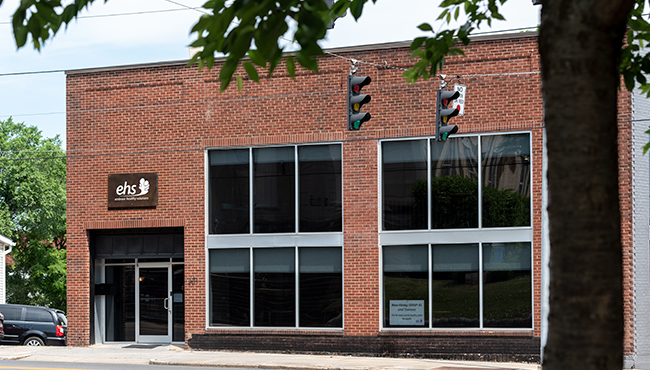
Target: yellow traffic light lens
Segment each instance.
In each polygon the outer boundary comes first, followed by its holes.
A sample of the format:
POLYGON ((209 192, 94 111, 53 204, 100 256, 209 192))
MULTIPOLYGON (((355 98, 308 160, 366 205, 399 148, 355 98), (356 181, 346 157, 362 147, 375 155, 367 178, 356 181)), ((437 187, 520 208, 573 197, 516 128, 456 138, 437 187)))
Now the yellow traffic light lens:
POLYGON ((356 103, 353 105, 353 109, 356 111, 360 110, 361 105, 359 104, 361 103, 356 103))
POLYGON ((445 116, 443 117, 442 118, 442 122, 446 124, 448 120, 448 118, 449 117, 445 116))

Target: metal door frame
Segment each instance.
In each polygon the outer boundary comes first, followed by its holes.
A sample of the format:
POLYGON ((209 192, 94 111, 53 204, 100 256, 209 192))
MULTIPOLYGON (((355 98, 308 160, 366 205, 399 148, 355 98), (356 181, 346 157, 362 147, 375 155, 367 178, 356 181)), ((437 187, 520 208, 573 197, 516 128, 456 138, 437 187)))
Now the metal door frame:
POLYGON ((135 313, 135 339, 136 343, 172 343, 173 318, 172 311, 173 307, 172 302, 172 297, 169 295, 172 290, 172 261, 167 261, 165 262, 136 262, 135 281, 136 284, 135 289, 136 298, 135 313), (140 335, 140 279, 140 268, 156 268, 167 269, 167 293, 168 331, 167 336, 162 336, 140 335))

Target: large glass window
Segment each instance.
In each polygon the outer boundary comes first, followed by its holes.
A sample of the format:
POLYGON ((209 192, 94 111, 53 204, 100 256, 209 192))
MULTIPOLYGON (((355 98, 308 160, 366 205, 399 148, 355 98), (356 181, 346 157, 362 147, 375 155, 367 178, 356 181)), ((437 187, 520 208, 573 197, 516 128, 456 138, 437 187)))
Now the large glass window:
POLYGON ((299 308, 300 316, 300 327, 342 327, 342 261, 341 248, 333 248, 299 248, 299 288, 300 304, 299 308))
POLYGON ((210 250, 209 254, 210 264, 210 270, 209 321, 211 326, 245 326, 250 325, 250 250, 246 248, 236 249, 210 250))
POLYGON ((209 234, 287 233, 304 232, 342 232, 342 179, 341 144, 328 144, 261 148, 222 150, 213 150, 209 152, 210 173, 209 196, 209 234))
POLYGON ((210 301, 209 308, 210 326, 299 327, 342 328, 342 301, 343 297, 342 264, 342 247, 275 247, 273 248, 235 248, 211 249, 209 253, 210 263, 210 301))
MULTIPOLYGON (((478 228, 478 137, 460 137, 444 142, 431 141, 431 175, 432 229, 467 228, 478 228)), ((426 200, 426 192, 422 195, 426 200)))
POLYGON ((472 244, 444 244, 400 246, 383 246, 383 323, 385 328, 523 328, 532 328, 531 243, 476 243, 472 244))
POLYGON ((295 232, 295 170, 294 147, 282 147, 280 148, 267 148, 253 149, 253 156, 254 160, 253 175, 254 180, 253 187, 253 202, 254 206, 253 213, 254 233, 260 233, 295 232))
POLYGON ((382 141, 382 230, 427 230, 518 227, 531 226, 530 185, 531 176, 530 159, 530 133, 487 135, 464 137, 453 137, 443 142, 427 139, 391 141, 382 141))
POLYGON ((432 247, 432 264, 433 268, 432 281, 432 327, 478 327, 480 306, 479 295, 479 253, 478 244, 469 244, 467 245, 436 245, 432 247))
POLYGON ((270 248, 268 249, 254 249, 254 322, 254 326, 271 326, 278 327, 295 326, 295 298, 296 294, 295 279, 295 248, 270 248))
POLYGON ((482 148, 482 177, 483 189, 482 202, 484 227, 506 227, 529 226, 531 221, 530 212, 530 140, 528 134, 515 134, 513 135, 501 135, 485 136, 481 138, 482 148))
POLYGON ((532 296, 531 273, 531 252, 529 243, 485 243, 483 247, 483 260, 484 282, 483 286, 484 308, 484 327, 501 327, 528 328, 532 327, 532 296))
POLYGON ((388 230, 404 230, 427 229, 427 196, 428 192, 427 185, 427 140, 411 140, 409 141, 392 141, 384 142, 382 147, 383 193, 383 229, 388 230))
POLYGON ((299 216, 300 224, 298 229, 302 232, 334 232, 342 230, 342 186, 341 149, 340 145, 314 145, 298 147, 299 165, 299 197, 300 201, 299 216))
POLYGON ((249 151, 245 149, 211 151, 209 155, 210 167, 210 182, 209 186, 210 212, 209 233, 214 234, 229 234, 248 233, 250 228, 249 195, 249 151))
POLYGON ((135 341, 135 324, 136 320, 135 309, 136 304, 135 299, 135 266, 105 266, 105 280, 108 287, 106 294, 106 341, 135 341))
POLYGON ((427 246, 394 246, 383 248, 383 255, 384 274, 383 283, 384 305, 384 327, 424 327, 429 325, 428 262, 427 246))

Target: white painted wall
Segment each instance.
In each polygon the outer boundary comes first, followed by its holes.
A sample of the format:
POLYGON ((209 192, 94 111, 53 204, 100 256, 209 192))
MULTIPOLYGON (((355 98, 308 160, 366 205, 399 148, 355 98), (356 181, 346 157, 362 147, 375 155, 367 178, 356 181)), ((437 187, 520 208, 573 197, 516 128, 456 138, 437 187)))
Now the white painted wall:
POLYGON ((633 217, 633 243, 634 255, 633 259, 634 271, 634 358, 625 358, 625 368, 650 369, 650 158, 650 153, 644 156, 642 147, 650 140, 650 136, 644 132, 650 127, 650 99, 642 95, 639 91, 635 91, 632 96, 632 167, 633 217))
POLYGON ((9 239, 1 235, 0 236, 0 304, 6 303, 6 255, 11 252, 11 248, 16 244, 9 239))

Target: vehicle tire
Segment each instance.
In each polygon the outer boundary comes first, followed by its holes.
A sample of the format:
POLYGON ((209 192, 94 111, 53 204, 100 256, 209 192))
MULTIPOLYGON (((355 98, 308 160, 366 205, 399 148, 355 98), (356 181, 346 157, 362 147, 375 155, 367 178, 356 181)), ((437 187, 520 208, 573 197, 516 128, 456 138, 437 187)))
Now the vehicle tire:
POLYGON ((24 340, 23 345, 28 346, 43 346, 44 344, 43 340, 40 338, 35 336, 31 336, 24 340))

